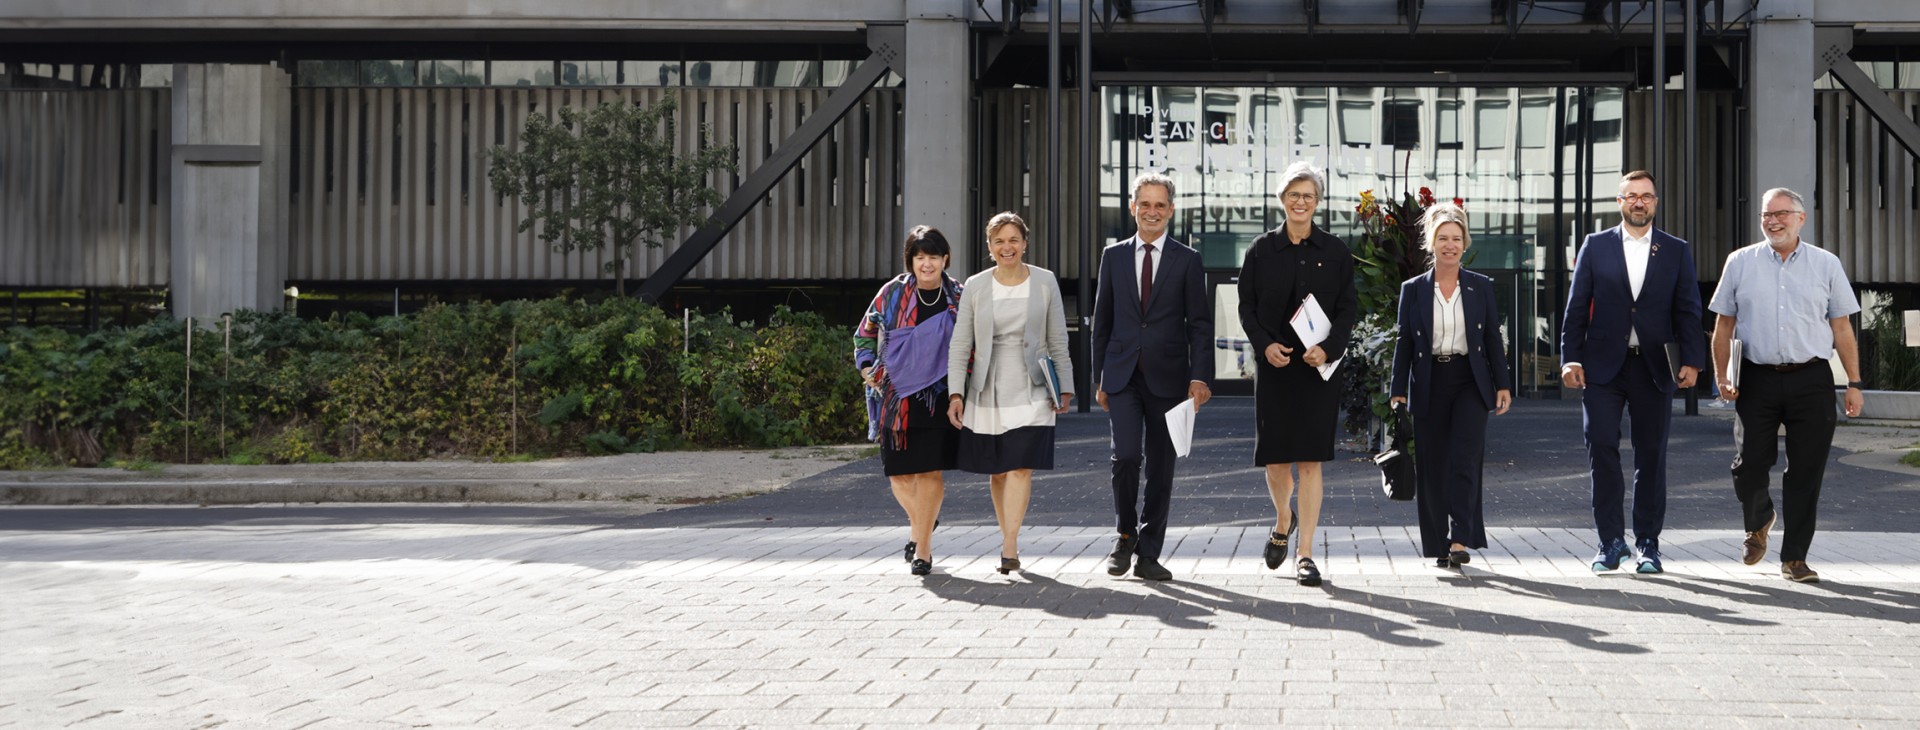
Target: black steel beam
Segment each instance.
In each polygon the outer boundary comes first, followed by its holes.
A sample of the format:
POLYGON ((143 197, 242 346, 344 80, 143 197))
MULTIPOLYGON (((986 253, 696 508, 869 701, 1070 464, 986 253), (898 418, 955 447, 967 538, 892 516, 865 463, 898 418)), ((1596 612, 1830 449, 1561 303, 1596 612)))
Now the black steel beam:
POLYGON ((638 295, 643 301, 656 304, 706 257, 712 250, 846 113, 856 107, 865 94, 891 70, 905 75, 903 64, 904 28, 899 25, 872 25, 867 32, 872 54, 857 67, 843 84, 791 134, 761 166, 752 172, 715 212, 712 221, 689 236, 641 285, 638 295))
MULTIPOLYGON (((1092 318, 1094 291, 1093 276, 1102 242, 1098 225, 1097 204, 1099 181, 1098 139, 1099 127, 1095 112, 1099 101, 1091 81, 1093 63, 1091 23, 1091 0, 1081 0, 1080 7, 1076 80, 1080 102, 1078 115, 1079 169, 1074 172, 1079 181, 1077 207, 1079 221, 1077 314, 1082 346, 1078 362, 1092 363, 1092 318)), ((1096 398, 1091 397, 1092 385, 1097 378, 1088 365, 1075 369, 1076 392, 1082 394, 1077 405, 1079 412, 1086 413, 1096 398)))

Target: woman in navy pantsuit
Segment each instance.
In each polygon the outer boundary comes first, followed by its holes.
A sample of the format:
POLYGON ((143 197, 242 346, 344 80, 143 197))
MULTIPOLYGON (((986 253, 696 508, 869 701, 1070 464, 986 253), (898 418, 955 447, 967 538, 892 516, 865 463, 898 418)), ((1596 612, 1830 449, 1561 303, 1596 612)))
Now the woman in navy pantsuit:
POLYGON ((1489 413, 1505 414, 1511 399, 1510 372, 1505 357, 1492 278, 1461 268, 1462 257, 1470 244, 1464 211, 1452 203, 1437 203, 1423 215, 1424 249, 1429 252, 1432 269, 1403 283, 1399 307, 1399 332, 1392 372, 1391 396, 1394 403, 1407 403, 1413 417, 1417 504, 1423 556, 1436 558, 1436 567, 1457 567, 1470 561, 1468 550, 1486 548, 1482 503, 1482 471, 1489 413))

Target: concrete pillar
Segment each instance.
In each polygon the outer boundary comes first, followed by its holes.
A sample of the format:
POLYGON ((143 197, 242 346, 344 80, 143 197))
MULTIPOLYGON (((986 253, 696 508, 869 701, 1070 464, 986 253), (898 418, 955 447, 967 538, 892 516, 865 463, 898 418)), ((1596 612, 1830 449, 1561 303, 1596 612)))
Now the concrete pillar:
MULTIPOLYGON (((1752 189, 1748 193, 1749 218, 1760 210, 1759 193, 1774 187, 1788 187, 1812 199, 1817 175, 1815 168, 1814 85, 1817 75, 1813 0, 1760 0, 1748 45, 1751 55, 1749 91, 1750 97, 1752 189)), ((1750 222, 1745 230, 1757 230, 1757 222, 1750 222)))
POLYGON ((172 113, 171 310, 176 317, 214 318, 237 309, 279 309, 284 285, 287 193, 283 161, 288 157, 289 75, 272 66, 227 64, 179 64, 174 67, 172 113))
MULTIPOLYGON (((973 167, 969 144, 971 66, 965 14, 968 4, 951 0, 907 0, 903 209, 905 226, 929 224, 945 232, 955 251, 949 272, 961 280, 978 268, 972 253, 985 236, 977 230, 985 221, 969 221, 968 200, 973 167)), ((903 239, 906 230, 895 232, 895 238, 903 239)))

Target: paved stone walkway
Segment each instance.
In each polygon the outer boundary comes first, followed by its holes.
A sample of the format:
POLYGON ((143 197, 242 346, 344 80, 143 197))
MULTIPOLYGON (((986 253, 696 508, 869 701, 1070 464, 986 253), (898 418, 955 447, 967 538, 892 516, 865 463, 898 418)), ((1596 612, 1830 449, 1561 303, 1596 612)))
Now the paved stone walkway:
POLYGON ((34 509, 16 509, 0 531, 0 727, 186 728, 768 726, 802 724, 867 727, 1353 725, 1492 727, 1911 727, 1920 697, 1920 541, 1905 533, 1821 532, 1812 559, 1828 581, 1802 586, 1779 579, 1773 559, 1751 568, 1733 562, 1735 535, 1723 530, 1670 530, 1668 576, 1591 575, 1584 532, 1554 528, 1490 529, 1494 543, 1459 574, 1414 558, 1407 528, 1332 527, 1318 550, 1329 584, 1306 590, 1258 566, 1259 527, 1179 529, 1169 564, 1180 580, 1159 584, 1109 578, 1098 568, 1106 539, 1100 528, 1033 526, 1022 549, 1030 572, 1005 578, 991 571, 997 530, 954 526, 938 532, 936 576, 911 578, 900 559, 901 527, 637 528, 612 525, 300 519, 272 509, 225 521, 127 527, 31 526, 34 509))

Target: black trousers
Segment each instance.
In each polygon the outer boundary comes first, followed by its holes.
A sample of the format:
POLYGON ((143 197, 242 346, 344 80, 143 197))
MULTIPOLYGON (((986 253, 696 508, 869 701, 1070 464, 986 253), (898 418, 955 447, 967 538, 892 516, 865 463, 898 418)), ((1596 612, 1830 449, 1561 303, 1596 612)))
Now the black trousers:
POLYGON ((1783 373, 1766 366, 1743 361, 1736 410, 1735 440, 1738 453, 1731 467, 1735 491, 1742 505, 1745 531, 1757 531, 1775 510, 1769 491, 1770 472, 1778 457, 1778 432, 1784 424, 1787 462, 1782 481, 1784 535, 1779 548, 1781 561, 1805 560, 1815 529, 1818 501, 1837 421, 1835 392, 1828 363, 1823 358, 1795 372, 1783 373))
POLYGON ((1419 412, 1414 415, 1416 460, 1416 496, 1423 556, 1432 558, 1448 556, 1453 541, 1473 550, 1487 547, 1484 530, 1482 477, 1489 409, 1478 390, 1469 360, 1458 356, 1449 362, 1431 364, 1432 382, 1428 389, 1428 403, 1418 404, 1419 412))
POLYGON ((1157 560, 1161 554, 1169 515, 1176 453, 1168 430, 1165 413, 1182 402, 1185 398, 1163 398, 1153 395, 1143 383, 1144 375, 1136 373, 1119 393, 1109 393, 1107 398, 1111 432, 1112 485, 1118 533, 1138 536, 1136 555, 1157 560), (1140 484, 1143 469, 1145 473, 1145 494, 1142 502, 1140 484))

